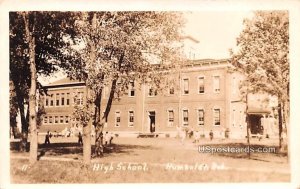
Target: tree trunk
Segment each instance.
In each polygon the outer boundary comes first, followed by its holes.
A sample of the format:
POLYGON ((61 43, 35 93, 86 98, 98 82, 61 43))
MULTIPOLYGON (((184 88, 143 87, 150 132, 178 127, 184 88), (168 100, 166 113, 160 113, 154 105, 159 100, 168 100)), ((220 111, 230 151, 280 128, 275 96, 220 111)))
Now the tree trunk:
POLYGON ((33 34, 34 32, 34 22, 32 25, 32 31, 30 31, 29 24, 29 17, 28 12, 24 13, 23 12, 23 17, 25 25, 26 40, 27 40, 29 47, 29 60, 30 66, 31 80, 31 84, 29 94, 29 115, 30 135, 30 153, 29 160, 31 164, 35 163, 37 160, 37 147, 38 149, 37 140, 37 126, 36 121, 37 123, 36 104, 36 90, 37 76, 36 72, 35 55, 35 38, 33 34))
POLYGON ((251 158, 250 147, 251 147, 250 140, 250 124, 249 120, 248 107, 248 92, 247 90, 246 99, 246 119, 247 129, 246 127, 247 131, 247 138, 248 152, 248 156, 249 160, 251 158))
MULTIPOLYGON (((28 122, 25 115, 24 100, 25 99, 19 96, 18 99, 18 106, 20 111, 21 123, 21 139, 19 147, 20 152, 21 151, 26 151, 26 149, 28 142, 27 143, 28 139, 28 122)), ((17 89, 16 91, 18 91, 17 89)))
POLYGON ((88 165, 89 163, 90 165, 91 159, 91 129, 90 124, 86 124, 88 125, 83 125, 83 160, 84 164, 88 165))
POLYGON ((282 151, 282 129, 283 131, 282 122, 282 109, 281 105, 282 106, 281 102, 279 102, 278 107, 278 118, 279 134, 279 151, 282 151))
POLYGON ((96 94, 96 98, 94 103, 95 107, 95 121, 94 119, 95 127, 95 156, 102 156, 103 154, 103 124, 101 124, 101 100, 102 90, 100 90, 99 94, 96 94))

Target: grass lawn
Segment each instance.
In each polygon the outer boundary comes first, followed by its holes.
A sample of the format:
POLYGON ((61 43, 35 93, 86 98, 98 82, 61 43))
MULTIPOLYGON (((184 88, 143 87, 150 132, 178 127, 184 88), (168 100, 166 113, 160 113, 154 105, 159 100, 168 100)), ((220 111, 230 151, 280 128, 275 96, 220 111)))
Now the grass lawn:
MULTIPOLYGON (((42 145, 39 147, 40 159, 35 165, 29 166, 27 158, 28 153, 22 153, 14 151, 11 152, 11 182, 14 183, 145 183, 188 182, 290 182, 289 166, 286 156, 274 153, 256 153, 251 155, 251 159, 248 159, 246 153, 231 154, 227 153, 209 154, 211 153, 198 153, 198 146, 187 140, 183 146, 178 139, 170 138, 116 138, 113 145, 114 149, 109 153, 105 153, 104 157, 100 158, 93 158, 91 166, 83 166, 81 162, 82 156, 82 147, 76 144, 76 138, 53 138, 51 145, 46 147, 42 145)), ((226 141, 209 141, 204 139, 200 141, 201 145, 244 147, 246 141, 234 141, 230 140, 226 141)), ((274 146, 276 141, 267 140, 269 141, 253 141, 253 146, 274 146)))

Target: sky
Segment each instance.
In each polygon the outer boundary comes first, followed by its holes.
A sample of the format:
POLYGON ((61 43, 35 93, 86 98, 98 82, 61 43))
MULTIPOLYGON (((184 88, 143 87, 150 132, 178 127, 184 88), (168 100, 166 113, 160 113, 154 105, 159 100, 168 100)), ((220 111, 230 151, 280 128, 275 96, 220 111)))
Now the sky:
POLYGON ((236 39, 239 35, 243 28, 243 20, 246 18, 250 18, 252 14, 251 12, 243 11, 202 11, 200 12, 188 12, 184 13, 184 15, 186 22, 184 30, 185 34, 191 36, 199 41, 195 48, 196 54, 196 59, 204 59, 209 58, 216 59, 229 58, 229 49, 236 47, 236 39))
MULTIPOLYGON (((203 11, 199 12, 184 12, 183 16, 186 22, 183 30, 185 34, 194 38, 200 42, 192 46, 195 50, 195 59, 218 59, 229 58, 229 49, 236 47, 236 39, 243 28, 243 20, 246 18, 251 16, 251 12, 243 11, 203 11)), ((61 71, 53 76, 45 78, 40 76, 39 80, 44 84, 58 80, 62 78, 66 77, 61 71)))

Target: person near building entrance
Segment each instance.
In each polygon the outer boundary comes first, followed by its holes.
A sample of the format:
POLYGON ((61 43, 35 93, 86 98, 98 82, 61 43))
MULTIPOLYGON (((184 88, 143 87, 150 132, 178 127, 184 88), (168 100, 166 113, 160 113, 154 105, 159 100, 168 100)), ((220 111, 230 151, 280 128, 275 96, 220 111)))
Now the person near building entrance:
POLYGON ((155 132, 155 124, 153 123, 151 123, 151 133, 155 132))

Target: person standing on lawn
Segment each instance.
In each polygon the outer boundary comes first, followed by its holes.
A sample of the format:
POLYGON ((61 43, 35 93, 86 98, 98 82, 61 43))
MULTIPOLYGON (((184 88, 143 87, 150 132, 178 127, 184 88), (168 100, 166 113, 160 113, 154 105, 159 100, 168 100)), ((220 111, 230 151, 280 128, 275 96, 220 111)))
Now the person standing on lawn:
POLYGON ((212 129, 209 133, 210 139, 211 141, 213 138, 213 133, 212 129))
POLYGON ((82 136, 81 132, 79 132, 78 137, 78 144, 80 145, 81 144, 82 146, 83 142, 82 136))
POLYGON ((50 131, 47 131, 47 133, 45 137, 45 141, 44 144, 50 144, 50 134, 51 136, 50 131))

